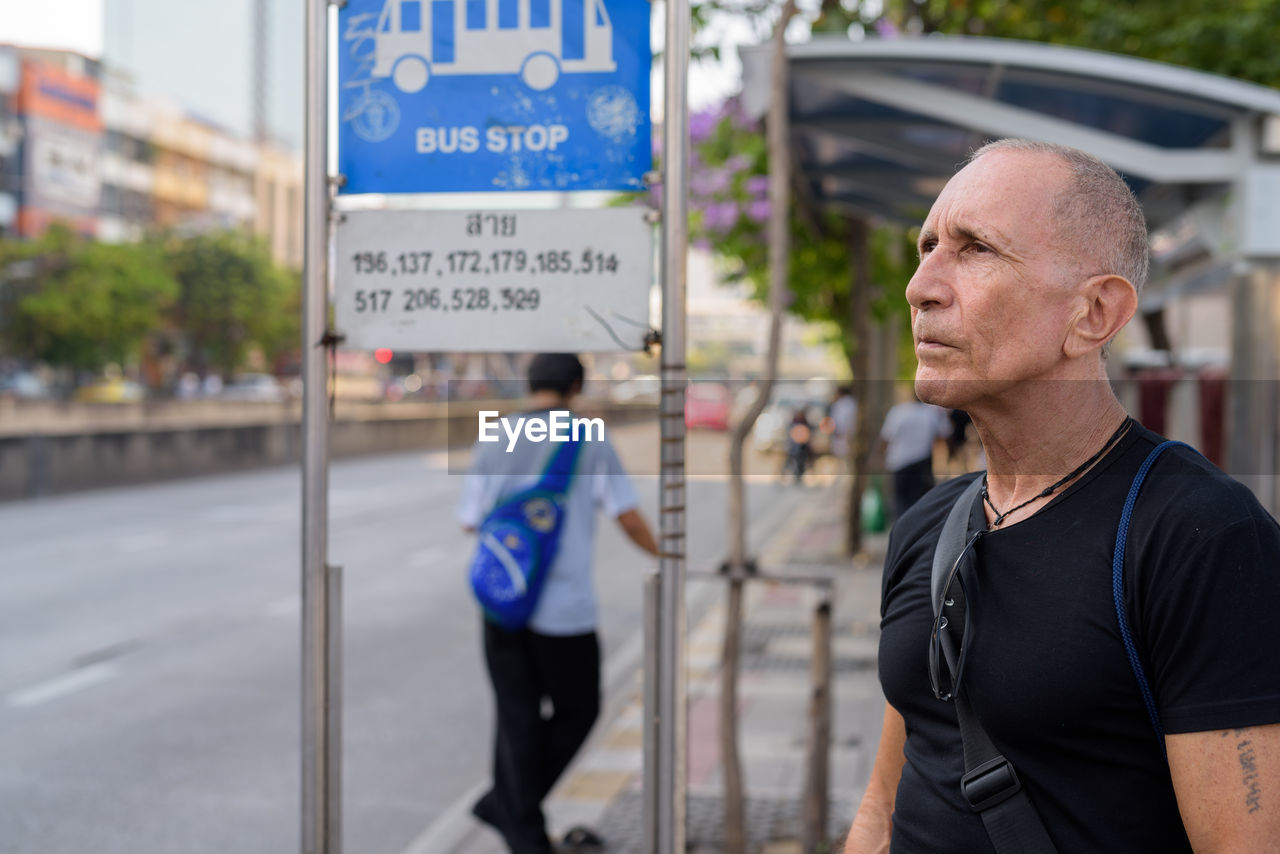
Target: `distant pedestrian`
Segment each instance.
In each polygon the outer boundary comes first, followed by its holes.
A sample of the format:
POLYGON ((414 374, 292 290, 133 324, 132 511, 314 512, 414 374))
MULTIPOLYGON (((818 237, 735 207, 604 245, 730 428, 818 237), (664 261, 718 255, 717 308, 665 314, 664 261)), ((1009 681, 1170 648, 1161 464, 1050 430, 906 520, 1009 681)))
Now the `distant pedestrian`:
POLYGON ((951 425, 951 430, 946 440, 949 466, 957 466, 957 461, 961 473, 969 471, 965 455, 965 451, 968 439, 967 432, 972 420, 965 411, 960 409, 952 409, 949 413, 949 418, 951 425))
POLYGON ((791 422, 788 426, 786 444, 786 455, 784 460, 783 475, 792 474, 795 484, 801 484, 805 473, 811 464, 813 455, 813 429, 808 419, 807 411, 803 406, 794 411, 791 422))
MULTIPOLYGON (((636 495, 611 442, 602 430, 595 439, 589 431, 570 449, 564 443, 532 441, 527 430, 509 449, 507 441, 476 443, 471 469, 464 486, 457 517, 469 533, 484 527, 486 520, 535 484, 547 483, 548 473, 568 454, 577 455, 550 491, 563 490, 559 515, 535 498, 529 500, 531 528, 559 533, 531 618, 521 627, 503 626, 487 611, 483 623, 484 654, 496 704, 492 788, 474 804, 472 814, 499 832, 513 854, 551 854, 541 803, 586 739, 599 713, 601 687, 596 605, 592 573, 596 510, 603 509, 637 546, 656 557, 658 546, 637 505, 636 495), (558 529, 548 521, 559 518, 558 529)), ((551 421, 553 411, 567 411, 582 387, 585 372, 576 355, 540 354, 531 361, 527 375, 535 409, 521 417, 551 421)), ((589 840, 595 836, 582 827, 569 831, 572 839, 589 840)), ((512 572, 515 560, 507 553, 502 567, 512 572)))
POLYGON ((889 410, 881 431, 886 467, 892 475, 893 487, 893 512, 895 521, 934 486, 933 451, 935 441, 949 436, 951 426, 946 411, 936 406, 913 400, 897 404, 889 410))
POLYGON ((847 462, 856 424, 857 412, 857 403, 849 386, 843 385, 837 388, 836 394, 828 409, 828 416, 831 420, 830 448, 832 454, 843 467, 847 462))

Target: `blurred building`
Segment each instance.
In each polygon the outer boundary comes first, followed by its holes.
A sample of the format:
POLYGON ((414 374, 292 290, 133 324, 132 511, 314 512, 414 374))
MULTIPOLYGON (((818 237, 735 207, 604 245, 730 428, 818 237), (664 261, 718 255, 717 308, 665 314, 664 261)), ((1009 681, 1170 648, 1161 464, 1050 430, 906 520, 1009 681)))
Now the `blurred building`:
POLYGON ((295 152, 286 150, 269 143, 258 145, 258 156, 254 182, 256 209, 253 230, 267 239, 273 258, 292 269, 301 269, 303 261, 303 184, 304 178, 302 158, 295 152))
POLYGON ((101 158, 103 128, 99 106, 98 62, 71 51, 52 51, 0 46, 9 79, 5 81, 13 91, 6 98, 7 111, 3 117, 9 152, 5 169, 7 191, 15 196, 11 203, 17 208, 6 230, 17 237, 37 237, 54 221, 63 221, 76 231, 89 236, 96 235, 101 195, 101 158))
POLYGON ((17 110, 17 97, 21 76, 19 59, 16 50, 7 46, 0 46, 0 236, 10 236, 16 232, 18 204, 21 190, 21 162, 20 158, 21 124, 17 110))
MULTIPOLYGON (((687 282, 687 334, 690 350, 690 369, 709 376, 739 379, 756 377, 763 372, 763 357, 766 352, 770 322, 768 308, 751 299, 751 284, 743 282, 727 284, 714 256, 708 249, 694 248, 689 252, 687 282)), ((832 342, 832 330, 828 325, 808 322, 789 314, 784 316, 782 343, 779 359, 779 376, 786 378, 839 378, 847 376, 848 369, 832 342)))
POLYGON ((301 148, 303 138, 304 84, 304 4, 293 0, 222 0, 216 3, 176 2, 172 0, 104 0, 103 64, 114 72, 127 73, 138 96, 180 102, 185 108, 207 118, 241 138, 271 140, 286 148, 301 148))
POLYGON ((156 148, 152 141, 152 132, 156 119, 145 103, 129 97, 109 83, 103 94, 102 109, 105 129, 102 159, 102 194, 98 233, 101 239, 112 242, 140 240, 155 223, 155 172, 156 148))
POLYGON ((169 229, 188 232, 227 228, 249 230, 264 237, 276 262, 297 269, 302 265, 303 173, 301 155, 269 141, 254 142, 163 99, 137 96, 127 75, 106 71, 98 61, 73 52, 0 45, 0 237, 37 238, 55 221, 64 222, 79 233, 112 242, 140 240, 150 230, 169 229))

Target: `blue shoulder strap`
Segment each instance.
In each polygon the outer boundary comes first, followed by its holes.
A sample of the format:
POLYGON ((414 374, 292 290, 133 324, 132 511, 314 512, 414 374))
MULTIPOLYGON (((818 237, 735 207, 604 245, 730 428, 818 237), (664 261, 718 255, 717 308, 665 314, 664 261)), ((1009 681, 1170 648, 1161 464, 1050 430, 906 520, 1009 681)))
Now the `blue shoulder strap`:
POLYGON ((1133 510, 1140 490, 1150 470, 1158 458, 1166 449, 1177 446, 1191 448, 1183 442, 1168 440, 1155 447, 1146 458, 1134 478, 1124 504, 1117 534, 1112 571, 1113 596, 1120 630, 1131 668, 1137 680, 1152 725, 1163 751, 1165 751, 1165 736, 1151 688, 1147 678, 1129 625, 1124 598, 1124 568, 1127 539, 1133 510))
POLYGON ((536 487, 538 489, 562 494, 567 492, 576 467, 581 441, 571 440, 561 444, 552 455, 536 487))

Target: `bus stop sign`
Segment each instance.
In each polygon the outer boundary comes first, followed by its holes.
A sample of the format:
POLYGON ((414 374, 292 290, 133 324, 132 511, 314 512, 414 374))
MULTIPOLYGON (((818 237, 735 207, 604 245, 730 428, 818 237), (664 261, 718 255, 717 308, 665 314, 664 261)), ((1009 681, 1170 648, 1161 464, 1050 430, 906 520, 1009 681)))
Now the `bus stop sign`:
POLYGON ((649 105, 650 54, 649 0, 349 0, 338 14, 338 167, 344 177, 343 194, 424 192, 638 190, 651 164, 649 105))

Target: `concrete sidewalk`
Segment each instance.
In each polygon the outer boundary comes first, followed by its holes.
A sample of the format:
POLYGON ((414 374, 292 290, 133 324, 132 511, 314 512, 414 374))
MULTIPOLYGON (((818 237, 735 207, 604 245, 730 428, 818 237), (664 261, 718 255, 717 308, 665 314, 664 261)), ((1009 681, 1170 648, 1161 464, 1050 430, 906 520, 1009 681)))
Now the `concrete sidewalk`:
MULTIPOLYGON (((866 554, 856 561, 840 556, 845 479, 814 488, 760 554, 760 570, 768 575, 829 576, 834 580, 832 624, 832 739, 830 755, 829 837, 834 843, 844 836, 865 786, 879 736, 884 702, 875 673, 882 557, 887 538, 883 533, 865 538, 866 554)), ((747 826, 752 851, 766 854, 799 851, 801 800, 804 790, 813 611, 821 595, 813 586, 757 580, 747 583, 739 689, 740 754, 747 799, 747 826)), ((642 843, 642 707, 640 673, 635 674, 631 697, 604 715, 591 738, 544 806, 554 839, 574 825, 584 824, 603 836, 610 854, 640 854, 642 843)), ((688 700, 688 850, 711 853, 721 849, 723 804, 718 728, 720 663, 724 621, 724 593, 690 627, 687 648, 688 700)), ((501 854, 506 850, 499 837, 477 822, 473 831, 445 854, 501 854)))

